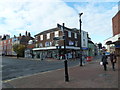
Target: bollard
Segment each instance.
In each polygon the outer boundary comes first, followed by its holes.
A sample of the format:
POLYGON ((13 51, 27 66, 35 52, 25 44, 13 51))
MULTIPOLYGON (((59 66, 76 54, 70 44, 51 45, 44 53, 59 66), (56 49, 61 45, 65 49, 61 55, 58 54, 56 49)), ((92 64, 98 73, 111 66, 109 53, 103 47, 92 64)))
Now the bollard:
POLYGON ((67 60, 64 61, 65 69, 65 81, 68 82, 69 82, 68 70, 67 61, 67 60))

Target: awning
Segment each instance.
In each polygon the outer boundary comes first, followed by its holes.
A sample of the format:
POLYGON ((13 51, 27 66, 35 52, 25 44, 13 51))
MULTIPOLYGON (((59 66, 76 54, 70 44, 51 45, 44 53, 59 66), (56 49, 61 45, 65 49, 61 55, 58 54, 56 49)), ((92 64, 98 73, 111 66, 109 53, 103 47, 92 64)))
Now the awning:
POLYGON ((119 41, 120 35, 120 34, 118 34, 114 36, 105 40, 104 43, 108 45, 113 44, 118 41, 119 41))
MULTIPOLYGON (((52 50, 56 49, 56 46, 51 46, 53 47, 48 47, 36 48, 31 49, 35 51, 40 50, 48 50, 52 49, 52 50)), ((79 50, 80 48, 80 47, 68 46, 66 46, 66 50, 67 49, 79 50)), ((64 49, 64 46, 61 46, 61 49, 64 49)))

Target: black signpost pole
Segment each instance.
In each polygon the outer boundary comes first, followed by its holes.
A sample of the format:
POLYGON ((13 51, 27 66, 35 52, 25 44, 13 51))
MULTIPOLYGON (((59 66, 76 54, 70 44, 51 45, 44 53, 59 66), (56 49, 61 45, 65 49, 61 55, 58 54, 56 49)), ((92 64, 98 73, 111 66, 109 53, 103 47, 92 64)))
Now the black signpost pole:
POLYGON ((64 41, 64 56, 65 62, 64 60, 65 70, 65 81, 68 82, 69 82, 68 67, 67 63, 66 50, 66 37, 64 29, 64 22, 63 25, 63 29, 62 27, 63 31, 64 37, 63 35, 64 41))
POLYGON ((80 26, 80 66, 84 66, 82 64, 82 42, 81 39, 82 41, 81 36, 81 25, 82 21, 81 20, 81 15, 84 13, 80 13, 79 16, 80 20, 79 18, 80 26))

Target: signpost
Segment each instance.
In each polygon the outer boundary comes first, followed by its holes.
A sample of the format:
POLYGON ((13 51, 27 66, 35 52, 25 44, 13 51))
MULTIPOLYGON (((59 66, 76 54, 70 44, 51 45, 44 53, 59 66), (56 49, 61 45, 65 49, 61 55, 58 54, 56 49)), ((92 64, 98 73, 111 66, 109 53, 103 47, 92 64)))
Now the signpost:
POLYGON ((65 81, 68 82, 69 82, 68 67, 67 63, 66 50, 66 37, 64 29, 64 24, 63 22, 63 27, 61 28, 63 33, 64 45, 64 54, 65 62, 64 60, 65 70, 65 81))

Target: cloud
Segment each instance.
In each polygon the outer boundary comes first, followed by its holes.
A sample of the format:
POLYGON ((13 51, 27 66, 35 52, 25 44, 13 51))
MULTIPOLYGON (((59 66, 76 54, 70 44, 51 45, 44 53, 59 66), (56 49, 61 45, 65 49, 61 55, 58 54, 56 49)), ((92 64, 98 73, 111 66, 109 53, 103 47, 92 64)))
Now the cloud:
POLYGON ((119 2, 119 0, 62 0, 65 2, 119 2))
MULTIPOLYGON (((57 1, 49 0, 45 1, 41 0, 5 0, 1 2, 0 3, 0 26, 0 34, 6 34, 8 33, 12 35, 12 36, 20 33, 24 34, 25 30, 29 31, 34 35, 42 31, 56 27, 57 23, 61 23, 59 24, 65 23, 65 26, 72 28, 79 28, 79 18, 78 14, 79 12, 83 12, 82 19, 83 23, 82 24, 82 29, 89 32, 92 37, 95 38, 96 36, 103 37, 105 38, 110 36, 111 34, 112 36, 111 21, 112 17, 116 14, 117 10, 117 6, 115 6, 112 8, 108 10, 104 9, 106 8, 102 6, 96 6, 94 5, 98 2, 90 2, 83 7, 78 4, 75 4, 74 7, 71 7, 64 2, 63 1, 65 0, 55 0, 57 1)), ((81 2, 80 2, 81 4, 83 3, 81 2)), ((94 40, 95 41, 98 39, 94 40)))
MULTIPOLYGON (((40 0, 38 2, 32 1, 34 0, 29 1, 29 0, 22 1, 22 2, 18 0, 16 1, 8 1, 8 3, 5 2, 6 0, 5 1, 0 3, 0 13, 3 13, 0 16, 1 17, 6 18, 6 22, 1 24, 5 24, 6 28, 3 28, 3 25, 0 25, 6 32, 10 32, 8 31, 14 32, 15 29, 17 32, 15 33, 19 33, 20 32, 19 28, 23 28, 22 32, 24 29, 25 31, 28 30, 32 32, 34 34, 36 34, 44 30, 56 27, 57 23, 66 23, 66 25, 71 26, 74 21, 75 23, 75 13, 76 13, 73 8, 69 7, 64 3, 66 2, 59 2, 61 0, 57 0, 58 2, 52 2, 49 0, 47 2, 43 2, 40 0), (72 20, 73 22, 70 21, 72 20), (17 30, 18 28, 18 31, 17 30)), ((4 34, 2 33, 4 32, 0 31, 1 34, 4 34)), ((3 20, 2 21, 3 23, 3 20)))
POLYGON ((87 5, 83 7, 78 6, 80 5, 75 5, 75 8, 79 11, 84 13, 82 16, 82 21, 83 21, 82 25, 82 29, 88 31, 90 35, 95 42, 99 41, 100 43, 103 39, 104 40, 107 38, 112 36, 112 20, 113 16, 117 13, 118 9, 118 6, 116 5, 110 9, 107 9, 103 7, 105 6, 101 6, 102 4, 101 2, 101 5, 100 6, 96 6, 94 5, 98 3, 94 2, 91 2, 93 3, 90 3, 87 5))

